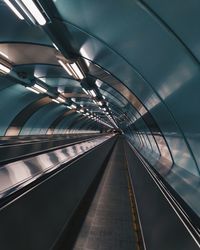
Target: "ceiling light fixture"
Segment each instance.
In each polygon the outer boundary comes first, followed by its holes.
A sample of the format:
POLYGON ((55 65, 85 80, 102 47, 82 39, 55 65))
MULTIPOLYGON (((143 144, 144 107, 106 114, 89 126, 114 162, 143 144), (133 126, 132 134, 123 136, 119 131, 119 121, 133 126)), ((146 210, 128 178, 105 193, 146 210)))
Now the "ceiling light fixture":
POLYGON ((88 95, 88 91, 84 88, 82 86, 82 90, 88 95))
POLYGON ((56 44, 54 43, 51 44, 53 45, 55 49, 59 51, 59 50, 56 44))
POLYGON ((24 18, 20 13, 15 7, 9 0, 4 0, 4 1, 8 6, 15 14, 19 19, 24 20, 24 18))
POLYGON ((72 76, 77 79, 81 79, 80 80, 84 78, 85 76, 80 67, 79 65, 78 67, 78 64, 74 62, 75 63, 67 63, 69 62, 64 63, 63 61, 59 59, 58 61, 62 67, 66 70, 69 75, 72 76))
POLYGON ((96 92, 92 89, 93 90, 89 90, 89 93, 94 97, 98 96, 97 95, 96 92))
POLYGON ((42 26, 46 24, 46 19, 43 14, 39 9, 38 7, 33 0, 15 0, 16 2, 19 6, 32 22, 37 23, 42 26))
POLYGON ((4 53, 0 51, 0 55, 7 59, 9 59, 9 57, 4 53))
POLYGON ((96 104, 98 103, 94 100, 92 101, 96 104))
POLYGON ((58 100, 54 99, 51 100, 56 103, 60 103, 58 100))
POLYGON ((66 100, 62 97, 58 96, 60 97, 57 97, 56 101, 57 100, 60 102, 64 103, 66 100))
POLYGON ((47 91, 47 89, 37 84, 34 84, 33 87, 37 90, 42 93, 46 93, 47 91))
POLYGON ((34 89, 31 87, 26 86, 28 87, 25 88, 37 94, 41 93, 35 89, 34 89))
POLYGON ((3 64, 1 62, 0 64, 0 72, 4 74, 6 74, 10 73, 11 69, 3 64))
POLYGON ((68 67, 63 61, 59 60, 58 59, 59 64, 63 67, 70 76, 72 76, 72 72, 71 71, 68 67))
POLYGON ((84 77, 84 75, 82 71, 78 65, 74 62, 75 63, 70 64, 70 65, 72 68, 74 72, 76 77, 79 79, 83 79, 84 77))
POLYGON ((77 108, 77 106, 73 104, 70 106, 75 109, 77 108))

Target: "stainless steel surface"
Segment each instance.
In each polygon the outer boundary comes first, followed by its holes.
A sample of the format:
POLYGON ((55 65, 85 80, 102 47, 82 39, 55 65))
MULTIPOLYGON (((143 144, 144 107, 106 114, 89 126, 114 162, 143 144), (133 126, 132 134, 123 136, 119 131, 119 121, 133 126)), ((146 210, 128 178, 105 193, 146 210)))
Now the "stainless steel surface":
POLYGON ((55 136, 55 137, 50 135, 36 136, 31 136, 17 137, 9 138, 3 137, 0 143, 0 167, 4 164, 19 160, 36 154, 47 152, 48 150, 52 150, 67 146, 73 144, 71 143, 76 143, 85 141, 91 138, 93 139, 99 136, 102 136, 102 134, 96 134, 92 132, 88 134, 76 133, 76 135, 69 134, 66 136, 60 135, 55 136))
POLYGON ((74 160, 71 164, 60 169, 53 174, 50 175, 37 185, 31 185, 33 186, 2 207, 1 206, 0 219, 0 237, 1 249, 6 250, 45 250, 54 249, 53 247, 72 215, 84 196, 95 177, 102 167, 102 165, 108 155, 116 140, 116 136, 91 150, 82 157, 77 160, 74 160), (95 162, 95 164, 91 164, 91 162, 95 162))
POLYGON ((80 143, 64 148, 41 154, 37 156, 32 157, 1 166, 0 171, 0 199, 18 190, 23 187, 32 182, 41 176, 54 170, 64 164, 65 164, 88 151, 89 150, 104 142, 112 137, 112 135, 108 135, 103 137, 80 143))

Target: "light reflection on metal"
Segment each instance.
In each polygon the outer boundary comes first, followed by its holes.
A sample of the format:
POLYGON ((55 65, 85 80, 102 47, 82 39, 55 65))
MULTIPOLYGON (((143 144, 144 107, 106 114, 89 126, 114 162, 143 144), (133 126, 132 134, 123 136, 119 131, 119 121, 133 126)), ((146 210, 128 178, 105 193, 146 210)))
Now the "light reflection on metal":
POLYGON ((54 170, 55 169, 77 157, 107 140, 112 137, 112 135, 108 135, 103 137, 94 139, 89 141, 83 142, 70 146, 50 152, 41 154, 37 156, 18 161, 12 163, 6 164, 0 167, 0 198, 7 196, 12 193, 20 189, 28 184, 32 182, 39 177, 54 170))
POLYGON ((84 60, 87 66, 89 67, 90 65, 90 61, 86 59, 90 58, 88 53, 87 52, 88 48, 84 48, 87 46, 84 45, 80 50, 81 55, 84 57, 84 60))

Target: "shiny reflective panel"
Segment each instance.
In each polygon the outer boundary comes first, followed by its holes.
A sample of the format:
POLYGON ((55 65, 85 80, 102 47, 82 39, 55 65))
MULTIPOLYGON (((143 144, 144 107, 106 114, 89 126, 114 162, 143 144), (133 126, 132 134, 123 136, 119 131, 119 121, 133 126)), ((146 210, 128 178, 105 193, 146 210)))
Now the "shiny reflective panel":
POLYGON ((112 137, 112 135, 109 135, 102 137, 70 146, 47 153, 40 154, 40 155, 0 166, 0 199, 16 191, 25 186, 46 173, 50 172, 58 168, 62 165, 65 164, 88 151, 104 142, 112 137))

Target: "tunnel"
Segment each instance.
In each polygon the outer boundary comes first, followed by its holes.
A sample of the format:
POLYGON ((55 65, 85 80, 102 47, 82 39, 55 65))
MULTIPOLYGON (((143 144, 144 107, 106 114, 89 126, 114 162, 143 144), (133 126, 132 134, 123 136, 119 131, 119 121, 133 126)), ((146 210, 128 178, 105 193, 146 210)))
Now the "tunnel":
POLYGON ((200 0, 175 0, 171 1, 141 0, 0 0, 0 178, 0 250, 7 250, 195 250, 200 249, 200 58, 200 0))

